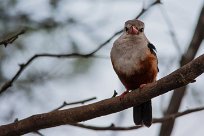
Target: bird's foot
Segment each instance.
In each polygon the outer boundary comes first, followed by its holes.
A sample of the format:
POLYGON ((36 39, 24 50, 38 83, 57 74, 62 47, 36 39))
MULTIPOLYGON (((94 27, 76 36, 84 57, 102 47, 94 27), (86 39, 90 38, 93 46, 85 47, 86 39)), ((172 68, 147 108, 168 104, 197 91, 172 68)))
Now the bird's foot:
POLYGON ((128 92, 129 94, 129 90, 124 91, 120 96, 119 95, 120 99, 121 101, 128 92))
POLYGON ((143 89, 146 85, 147 84, 141 84, 139 88, 139 89, 143 89))

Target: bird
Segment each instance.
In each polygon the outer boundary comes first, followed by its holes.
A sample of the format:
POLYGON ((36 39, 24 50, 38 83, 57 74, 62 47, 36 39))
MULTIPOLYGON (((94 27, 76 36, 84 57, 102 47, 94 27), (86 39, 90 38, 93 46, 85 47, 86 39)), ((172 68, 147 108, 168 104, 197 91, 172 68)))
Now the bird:
MULTIPOLYGON (((156 53, 156 49, 154 45, 148 40, 144 33, 144 30, 145 24, 141 21, 137 19, 132 19, 134 20, 129 20, 125 22, 125 24, 122 35, 117 39, 114 41, 113 46, 110 53, 112 65, 114 70, 118 76, 123 85, 125 86, 126 90, 121 96, 123 96, 131 90, 139 89, 143 88, 146 84, 151 83, 156 81, 156 78, 159 71, 158 66, 158 61, 156 53)), ((152 104, 150 99, 149 101, 145 102, 142 104, 137 106, 133 106, 133 118, 135 125, 141 125, 141 126, 145 125, 146 127, 150 127, 152 123, 152 104)))

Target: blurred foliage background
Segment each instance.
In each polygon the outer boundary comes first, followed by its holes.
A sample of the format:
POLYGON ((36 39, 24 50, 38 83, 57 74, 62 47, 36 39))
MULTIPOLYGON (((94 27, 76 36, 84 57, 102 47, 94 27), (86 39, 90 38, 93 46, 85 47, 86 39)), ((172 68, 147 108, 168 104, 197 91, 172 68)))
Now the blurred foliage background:
MULTIPOLYGON (((154 0, 129 0, 125 1, 119 0, 97 0, 93 1, 89 0, 79 0, 75 1, 67 0, 0 0, 0 38, 3 39, 13 33, 22 29, 26 29, 26 33, 22 35, 13 43, 6 48, 0 46, 0 82, 2 85, 5 81, 10 80, 19 68, 19 64, 24 63, 35 54, 44 53, 62 54, 75 52, 84 54, 91 52, 115 33, 122 29, 125 21, 136 17, 141 10, 148 7, 154 0)), ((1 112, 0 117, 0 123, 5 124, 13 122, 15 118, 21 119, 34 114, 50 111, 58 106, 64 101, 75 101, 94 96, 99 100, 111 97, 115 89, 120 93, 124 90, 113 70, 109 58, 109 53, 115 38, 95 54, 100 57, 80 58, 39 58, 29 65, 12 87, 0 96, 0 108, 1 112)), ((189 1, 164 0, 162 5, 158 4, 147 11, 140 19, 144 21, 146 25, 145 33, 148 37, 157 48, 158 52, 159 64, 160 72, 157 78, 161 78, 179 67, 179 62, 182 55, 186 50, 193 34, 203 4, 203 0, 189 1)), ((137 133, 133 131, 127 132, 95 132, 72 127, 64 126, 41 131, 46 135, 66 135, 68 131, 71 134, 100 135, 124 135, 137 133)), ((203 77, 200 77, 195 84, 191 85, 183 103, 181 109, 202 105, 204 102, 202 98, 204 94, 200 88, 204 87, 202 83, 203 77)), ((87 122, 91 124, 104 125, 112 123, 123 126, 128 125, 133 125, 131 109, 123 112, 87 122)), ((188 120, 193 124, 180 129, 182 125, 186 124, 187 120, 177 125, 174 135, 182 135, 186 134, 190 131, 192 135, 199 135, 204 132, 199 126, 196 132, 189 128, 199 120, 204 120, 204 116, 200 114, 188 120)), ((154 99, 154 116, 162 116, 168 105, 172 92, 154 99)), ((158 135, 159 125, 154 125, 148 132, 146 129, 136 130, 138 134, 145 135, 158 135)), ((202 54, 204 50, 202 45, 197 55, 202 54)))

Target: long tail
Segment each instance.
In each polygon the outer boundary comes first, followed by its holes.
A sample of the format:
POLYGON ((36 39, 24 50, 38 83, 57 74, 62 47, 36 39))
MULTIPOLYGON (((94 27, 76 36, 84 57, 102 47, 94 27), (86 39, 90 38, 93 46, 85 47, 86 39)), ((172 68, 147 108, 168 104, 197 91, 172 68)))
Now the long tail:
POLYGON ((133 108, 133 115, 134 123, 137 125, 143 125, 143 124, 148 127, 150 127, 152 123, 152 108, 151 101, 152 100, 148 101, 138 106, 134 107, 133 108))

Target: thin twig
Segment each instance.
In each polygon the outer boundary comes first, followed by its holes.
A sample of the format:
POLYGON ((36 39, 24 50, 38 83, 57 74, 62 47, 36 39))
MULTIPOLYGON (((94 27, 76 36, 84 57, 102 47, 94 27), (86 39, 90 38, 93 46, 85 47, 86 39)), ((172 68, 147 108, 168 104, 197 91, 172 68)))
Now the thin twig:
POLYGON ((164 7, 164 5, 161 5, 160 7, 161 13, 168 27, 170 35, 171 35, 172 40, 174 44, 173 44, 175 47, 178 53, 178 54, 182 54, 182 51, 179 44, 178 40, 176 36, 174 27, 171 21, 169 16, 168 16, 167 12, 164 7))
POLYGON ((55 109, 50 112, 56 111, 65 107, 66 106, 78 104, 83 104, 90 101, 97 99, 96 97, 91 97, 93 98, 89 98, 87 99, 74 102, 69 103, 68 104, 65 100, 62 105, 61 105, 55 109))
MULTIPOLYGON (((109 125, 111 126, 99 127, 101 126, 86 125, 78 123, 74 123, 72 124, 68 124, 70 125, 82 128, 98 131, 103 131, 108 130, 113 131, 117 131, 132 130, 141 128, 144 126, 137 126, 133 125, 135 126, 123 127, 116 126, 113 124, 109 125)), ((200 107, 198 108, 190 109, 185 111, 176 113, 174 114, 168 115, 162 118, 154 118, 152 123, 154 124, 158 123, 162 123, 168 120, 170 120, 186 115, 191 113, 200 111, 204 110, 204 107, 200 107)))
POLYGON ((5 45, 3 46, 7 47, 7 45, 13 43, 18 37, 26 32, 26 29, 23 29, 10 35, 0 41, 0 45, 5 45))
MULTIPOLYGON (((114 34, 108 39, 103 43, 94 51, 93 50, 93 54, 97 52, 99 50, 104 46, 110 42, 114 37, 123 32, 123 29, 122 29, 118 31, 114 34)), ((136 19, 137 19, 141 16, 153 6, 157 4, 161 4, 160 0, 156 0, 156 1, 149 5, 145 10, 144 6, 141 11, 135 18, 136 19)))
POLYGON ((115 89, 114 92, 114 93, 112 97, 110 98, 116 97, 118 94, 115 89))
MULTIPOLYGON (((23 64, 19 64, 19 68, 20 67, 19 69, 16 73, 11 79, 11 80, 8 81, 3 84, 0 89, 0 94, 1 94, 5 91, 10 87, 11 87, 14 82, 18 79, 21 74, 25 69, 27 67, 37 58, 47 57, 60 58, 84 58, 95 57, 95 55, 92 55, 94 54, 92 53, 96 51, 94 50, 93 52, 90 53, 86 54, 75 53, 67 54, 51 54, 47 53, 37 54, 33 56, 29 59, 28 60, 27 62, 23 64)), ((101 58, 100 55, 99 58, 101 58)))
POLYGON ((44 136, 41 132, 37 131, 34 131, 36 132, 32 132, 40 136, 44 136))
MULTIPOLYGON (((96 52, 97 52, 103 47, 107 44, 116 36, 121 33, 122 33, 123 30, 121 30, 119 31, 114 34, 108 39, 97 47, 96 49, 89 53, 85 54, 78 53, 62 54, 52 54, 46 53, 40 54, 36 54, 29 59, 26 63, 18 65, 21 67, 19 69, 13 77, 2 85, 0 89, 0 94, 1 94, 6 91, 9 87, 11 87, 14 82, 18 79, 21 74, 30 63, 31 65, 31 62, 38 58, 45 57, 62 58, 71 58, 75 57, 80 58, 78 57, 82 58, 86 58, 93 57, 96 52)), ((156 1, 151 4, 145 9, 143 7, 142 11, 138 14, 136 18, 138 18, 143 14, 149 9, 153 6, 157 4, 160 4, 160 1, 156 1)))

